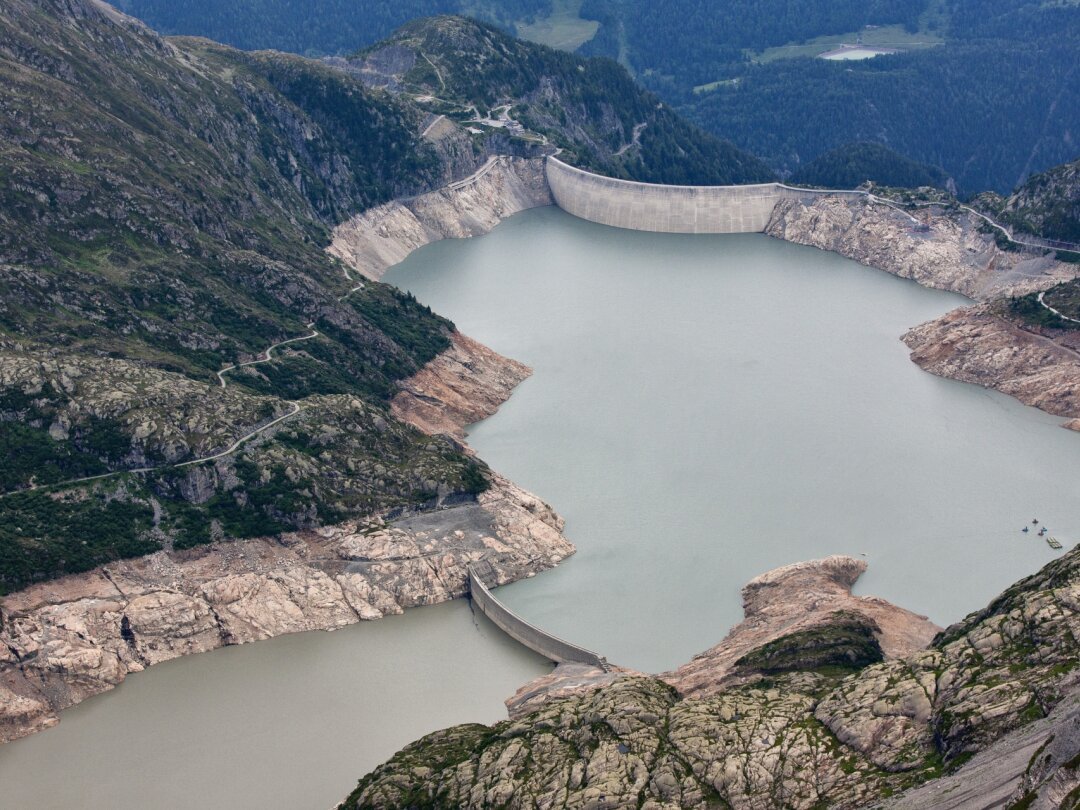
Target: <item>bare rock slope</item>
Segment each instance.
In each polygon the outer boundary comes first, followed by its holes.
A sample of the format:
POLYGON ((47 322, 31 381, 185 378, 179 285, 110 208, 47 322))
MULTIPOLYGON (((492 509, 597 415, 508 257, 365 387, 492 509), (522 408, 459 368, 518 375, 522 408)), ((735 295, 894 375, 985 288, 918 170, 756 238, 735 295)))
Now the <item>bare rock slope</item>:
POLYGON ((335 228, 329 252, 341 260, 351 269, 371 279, 380 279, 388 267, 401 261, 418 247, 446 238, 460 238, 486 233, 504 219, 523 210, 552 203, 541 160, 504 157, 494 158, 473 176, 433 192, 380 205, 355 216, 335 228))
MULTIPOLYGON (((736 662, 745 674, 698 698, 681 697, 669 683, 643 676, 619 676, 606 685, 545 703, 536 711, 493 726, 465 725, 434 733, 409 746, 364 778, 342 808, 446 807, 611 807, 862 808, 955 771, 951 787, 957 795, 989 782, 1006 795, 1056 796, 1076 787, 1076 752, 1026 760, 1020 752, 1031 751, 1031 734, 1017 741, 1012 735, 1045 717, 1034 742, 1069 732, 1080 685, 1078 634, 1080 630, 1080 552, 1078 548, 1007 590, 983 610, 940 633, 927 649, 896 658, 867 663, 849 652, 871 653, 876 634, 864 617, 840 610, 829 623, 789 632, 742 655, 736 662)), ((750 602, 780 579, 798 588, 803 572, 781 569, 749 589, 750 602)), ((845 582, 847 564, 836 561, 814 564, 822 573, 835 568, 845 582)), ((719 683, 728 664, 715 650, 719 683)))
POLYGON ((810 205, 797 201, 783 201, 778 204, 766 229, 767 234, 788 241, 835 252, 866 265, 915 281, 924 286, 957 292, 977 300, 1044 289, 1077 274, 1076 268, 1046 256, 1025 254, 1001 250, 990 235, 981 229, 978 221, 966 214, 929 213, 929 232, 913 231, 911 217, 884 203, 823 196, 810 205))
POLYGON ((448 434, 460 440, 464 440, 464 426, 491 415, 509 397, 514 388, 532 373, 524 364, 505 358, 465 335, 455 332, 451 337, 452 345, 415 375, 399 384, 400 390, 391 403, 391 414, 428 434, 448 434))
POLYGON ((912 351, 912 360, 924 369, 936 375, 993 388, 1052 414, 1069 418, 1068 427, 1080 430, 1080 354, 1069 346, 1021 328, 984 305, 955 310, 935 320, 913 328, 902 339, 912 351))

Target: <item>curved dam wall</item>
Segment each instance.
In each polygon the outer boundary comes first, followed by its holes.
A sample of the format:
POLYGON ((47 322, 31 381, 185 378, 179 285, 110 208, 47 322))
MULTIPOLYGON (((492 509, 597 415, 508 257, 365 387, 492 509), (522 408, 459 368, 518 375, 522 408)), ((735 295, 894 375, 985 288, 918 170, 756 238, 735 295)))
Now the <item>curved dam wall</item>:
POLYGON ((743 233, 764 231, 778 202, 785 199, 796 199, 808 202, 820 196, 865 196, 863 191, 819 191, 793 188, 779 183, 725 186, 685 186, 652 184, 608 178, 570 166, 554 157, 547 157, 546 176, 556 204, 569 213, 592 222, 635 230, 675 233, 743 233))
POLYGON ((535 652, 557 663, 578 663, 587 664, 608 671, 608 663, 604 657, 545 632, 517 616, 493 596, 473 567, 468 568, 470 594, 474 604, 479 610, 508 635, 535 652))

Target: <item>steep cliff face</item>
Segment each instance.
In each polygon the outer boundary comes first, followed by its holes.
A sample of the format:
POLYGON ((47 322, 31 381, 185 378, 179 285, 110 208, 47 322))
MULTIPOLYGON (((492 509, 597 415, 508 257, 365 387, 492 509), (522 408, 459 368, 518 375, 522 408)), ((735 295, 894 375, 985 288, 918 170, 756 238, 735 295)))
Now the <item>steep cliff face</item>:
POLYGON ((387 268, 401 261, 416 248, 446 238, 460 238, 486 233, 505 218, 529 208, 552 204, 552 199, 545 179, 542 159, 494 158, 473 176, 436 191, 378 206, 355 216, 335 228, 329 251, 357 273, 372 279, 380 279, 387 268))
POLYGON ((866 265, 915 281, 924 286, 953 291, 977 300, 984 300, 1006 294, 1018 294, 1046 288, 1077 275, 1077 268, 1049 257, 1005 251, 997 246, 992 235, 985 233, 976 220, 965 214, 929 214, 929 232, 914 231, 912 219, 900 211, 882 203, 826 197, 809 205, 796 201, 783 201, 777 206, 765 233, 778 238, 835 252, 866 265))
MULTIPOLYGON (((1080 549, 1076 549, 1005 592, 986 608, 939 634, 927 649, 867 666, 846 654, 864 634, 848 612, 808 633, 797 629, 740 657, 757 671, 699 698, 681 698, 671 686, 654 678, 628 675, 578 694, 549 701, 535 712, 492 726, 461 726, 433 734, 409 746, 364 779, 342 808, 534 806, 609 807, 858 808, 954 771, 952 791, 970 796, 989 785, 1008 794, 1030 790, 1054 795, 1075 784, 1075 765, 1056 753, 1045 763, 1017 755, 1056 734, 1070 732, 1080 687, 1078 633, 1080 629, 1080 549), (805 663, 825 650, 842 653, 805 669, 805 663), (1013 733, 1047 717, 1019 742, 1013 733), (988 752, 967 771, 961 765, 982 750, 988 752), (797 667, 774 666, 785 657, 797 667)), ((764 587, 798 580, 782 569, 749 589, 753 601, 764 587)), ((728 664, 713 652, 719 684, 728 664)))

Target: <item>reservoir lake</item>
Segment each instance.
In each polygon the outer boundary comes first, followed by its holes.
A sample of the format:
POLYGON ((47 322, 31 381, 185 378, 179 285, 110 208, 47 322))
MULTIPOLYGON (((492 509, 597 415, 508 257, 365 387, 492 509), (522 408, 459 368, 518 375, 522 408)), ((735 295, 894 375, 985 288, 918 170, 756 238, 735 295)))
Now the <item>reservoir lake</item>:
MULTIPOLYGON (((613 663, 653 672, 677 666, 717 642, 741 617, 740 589, 750 578, 778 565, 835 554, 864 555, 870 566, 855 592, 882 596, 945 625, 986 604, 999 591, 1056 556, 1040 538, 1019 531, 1035 516, 1070 548, 1080 535, 1080 435, 1059 428, 1060 421, 998 393, 928 375, 913 364, 899 338, 907 329, 968 302, 830 254, 757 235, 683 236, 621 231, 577 220, 553 207, 518 214, 484 237, 435 243, 414 253, 385 278, 456 322, 461 331, 535 370, 495 416, 471 428, 468 441, 486 463, 555 506, 579 552, 553 571, 498 589, 497 596, 535 625, 606 655, 613 663)), ((0 748, 4 807, 328 809, 347 794, 359 776, 423 733, 459 722, 493 722, 506 716, 501 701, 551 665, 517 645, 460 601, 327 633, 295 635, 166 662, 64 713, 60 726, 0 748)))

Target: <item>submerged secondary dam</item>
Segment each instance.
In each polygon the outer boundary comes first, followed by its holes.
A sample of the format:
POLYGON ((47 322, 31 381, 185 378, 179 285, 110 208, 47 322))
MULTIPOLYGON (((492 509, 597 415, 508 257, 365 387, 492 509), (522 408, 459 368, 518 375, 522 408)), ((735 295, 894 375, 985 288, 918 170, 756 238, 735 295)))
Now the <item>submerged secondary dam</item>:
POLYGON ((544 631, 521 618, 503 604, 492 594, 475 568, 471 564, 468 568, 469 594, 475 606, 497 626, 509 636, 531 650, 557 663, 583 663, 609 672, 609 664, 605 658, 590 650, 578 646, 544 631))
POLYGON ((609 178, 570 166, 552 155, 545 160, 547 181, 556 204, 568 213, 591 222, 634 230, 665 233, 716 234, 764 232, 778 201, 789 199, 811 202, 821 196, 865 197, 865 192, 857 191, 800 189, 777 183, 723 186, 686 186, 653 184, 609 178))

